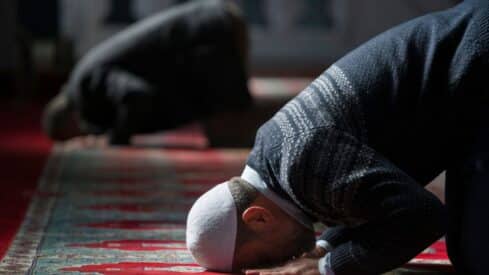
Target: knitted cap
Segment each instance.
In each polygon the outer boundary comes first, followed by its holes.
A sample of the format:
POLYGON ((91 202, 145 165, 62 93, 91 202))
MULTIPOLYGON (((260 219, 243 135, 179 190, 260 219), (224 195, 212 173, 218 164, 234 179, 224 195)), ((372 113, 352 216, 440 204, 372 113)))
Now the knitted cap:
POLYGON ((196 262, 205 268, 216 271, 224 272, 228 272, 232 271, 232 267, 237 229, 237 212, 234 201, 228 186, 228 182, 224 182, 216 186, 205 193, 195 202, 190 211, 187 218, 186 239, 187 246, 196 262))

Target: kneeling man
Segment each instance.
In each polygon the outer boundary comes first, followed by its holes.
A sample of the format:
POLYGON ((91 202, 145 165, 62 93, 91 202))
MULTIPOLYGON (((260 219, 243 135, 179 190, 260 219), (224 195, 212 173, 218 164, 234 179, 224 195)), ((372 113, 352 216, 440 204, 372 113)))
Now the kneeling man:
POLYGON ((213 188, 196 201, 189 214, 187 222, 187 245, 195 260, 207 269, 225 272, 247 270, 247 274, 381 274, 404 264, 446 233, 449 257, 460 274, 486 274, 489 242, 489 127, 489 87, 485 85, 489 64, 489 1, 465 1, 451 9, 418 18, 381 34, 338 61, 259 129, 254 146, 242 175, 213 188), (443 171, 447 171, 446 206, 423 187, 443 171), (328 226, 317 244, 323 249, 311 250, 314 246, 313 222, 321 222, 328 226))
POLYGON ((246 62, 248 53, 247 44, 248 39, 247 28, 241 13, 233 3, 225 0, 201 0, 179 5, 163 11, 131 26, 105 41, 88 52, 75 67, 61 93, 47 106, 43 120, 44 131, 54 140, 64 140, 78 135, 108 133, 112 144, 128 144, 132 135, 168 129, 226 111, 247 109, 251 104, 251 97, 248 90, 246 62))

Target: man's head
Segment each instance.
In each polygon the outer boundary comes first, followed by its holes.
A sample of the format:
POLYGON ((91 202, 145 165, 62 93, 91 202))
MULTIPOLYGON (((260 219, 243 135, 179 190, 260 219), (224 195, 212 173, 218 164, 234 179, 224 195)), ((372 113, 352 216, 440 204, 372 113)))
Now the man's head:
POLYGON ((233 178, 228 182, 221 184, 207 192, 195 203, 190 212, 187 223, 187 245, 196 261, 208 269, 227 272, 240 270, 246 268, 265 266, 281 263, 301 254, 314 246, 314 233, 287 214, 274 203, 260 193, 248 183, 239 178, 233 178), (221 255, 219 260, 214 255, 221 255), (219 208, 212 206, 220 204, 219 208))

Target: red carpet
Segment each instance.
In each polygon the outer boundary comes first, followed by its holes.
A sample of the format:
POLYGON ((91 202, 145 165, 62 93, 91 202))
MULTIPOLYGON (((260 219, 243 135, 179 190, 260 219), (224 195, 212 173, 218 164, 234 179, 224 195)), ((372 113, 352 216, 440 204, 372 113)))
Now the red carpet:
POLYGON ((39 177, 44 166, 46 158, 49 153, 51 145, 47 138, 41 134, 40 125, 40 120, 41 108, 37 106, 28 106, 14 107, 4 104, 0 104, 0 165, 1 169, 0 184, 0 209, 2 209, 2 215, 0 215, 0 260, 4 254, 22 221, 26 210, 31 198, 35 192, 39 177))
POLYGON ((453 272, 454 270, 448 258, 446 249, 446 245, 444 240, 440 240, 432 245, 415 258, 410 261, 406 266, 411 268, 423 270, 431 270, 445 272, 453 272))
POLYGON ((0 265, 0 271, 22 274, 28 271, 37 274, 85 273, 94 274, 215 274, 204 270, 194 263, 185 246, 185 222, 187 211, 196 198, 214 185, 240 173, 248 150, 199 150, 116 148, 96 149, 69 147, 57 145, 50 157, 39 186, 40 195, 34 197, 23 225, 0 265))

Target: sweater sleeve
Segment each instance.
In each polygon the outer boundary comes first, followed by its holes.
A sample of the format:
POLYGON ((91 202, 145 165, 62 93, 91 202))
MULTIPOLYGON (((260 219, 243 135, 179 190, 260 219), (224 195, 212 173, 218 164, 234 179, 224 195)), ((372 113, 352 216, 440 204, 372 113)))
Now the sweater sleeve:
MULTIPOLYGON (((290 147, 301 149, 292 152, 294 161, 289 161, 283 174, 282 183, 288 186, 291 196, 303 209, 326 223, 344 225, 325 233, 334 248, 331 252, 331 267, 336 275, 349 274, 377 274, 386 272, 405 263, 443 235, 445 230, 444 207, 438 199, 381 155, 349 134, 334 128, 318 129, 306 135, 289 139, 290 147)), ((282 164, 287 163, 283 158, 282 164)))
POLYGON ((343 226, 339 226, 329 227, 319 236, 318 241, 326 241, 327 243, 328 248, 333 248, 338 246, 350 240, 352 231, 353 230, 349 227, 343 226))
POLYGON ((350 240, 336 247, 332 252, 331 258, 332 268, 338 274, 375 274, 388 271, 403 264, 415 256, 445 233, 444 208, 439 200, 419 185, 407 179, 403 180, 382 167, 373 167, 364 177, 365 186, 361 187, 353 202, 350 210, 353 216, 357 216, 368 220, 363 224, 358 226, 350 240))

